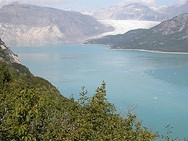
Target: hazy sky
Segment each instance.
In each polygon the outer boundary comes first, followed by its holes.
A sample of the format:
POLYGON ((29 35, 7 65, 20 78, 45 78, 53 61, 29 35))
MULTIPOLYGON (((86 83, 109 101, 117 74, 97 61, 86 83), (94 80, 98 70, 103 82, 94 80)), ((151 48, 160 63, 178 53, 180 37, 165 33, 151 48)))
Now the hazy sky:
MULTIPOLYGON (((114 5, 122 4, 124 5, 130 3, 142 3, 153 6, 166 5, 170 5, 182 3, 186 1, 187 0, 16 0, 18 2, 31 3, 31 4, 47 6, 63 9, 69 9, 77 11, 86 11, 84 10, 91 11, 95 11, 104 8, 114 5)), ((1 6, 12 2, 15 1, 15 0, 0 0, 0 4, 1 6)))

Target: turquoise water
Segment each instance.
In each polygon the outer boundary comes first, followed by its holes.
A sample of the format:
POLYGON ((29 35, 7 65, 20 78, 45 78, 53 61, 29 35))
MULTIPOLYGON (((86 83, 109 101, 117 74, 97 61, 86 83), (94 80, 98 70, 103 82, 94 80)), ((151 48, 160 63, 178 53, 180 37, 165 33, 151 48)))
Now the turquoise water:
POLYGON ((123 115, 129 110, 138 115, 139 119, 143 119, 143 125, 154 131, 159 131, 159 133, 165 133, 165 127, 169 124, 174 127, 172 130, 173 136, 184 137, 188 137, 188 60, 188 55, 184 55, 164 54, 144 52, 134 51, 124 51, 110 50, 107 46, 93 45, 82 45, 61 45, 41 47, 22 47, 12 48, 15 53, 19 55, 20 60, 24 65, 28 66, 33 74, 40 76, 48 80, 52 83, 62 92, 64 96, 69 97, 73 94, 76 99, 81 91, 81 86, 85 86, 91 95, 93 94, 95 89, 100 85, 103 80, 105 80, 107 84, 108 97, 109 101, 115 104, 119 112, 123 115))

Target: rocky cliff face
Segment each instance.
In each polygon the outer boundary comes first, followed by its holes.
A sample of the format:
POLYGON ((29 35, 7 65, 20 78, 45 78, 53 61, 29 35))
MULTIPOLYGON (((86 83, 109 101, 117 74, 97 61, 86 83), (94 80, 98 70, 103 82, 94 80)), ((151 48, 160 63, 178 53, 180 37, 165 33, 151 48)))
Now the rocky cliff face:
POLYGON ((53 43, 53 44, 61 42, 67 42, 70 40, 66 40, 66 39, 65 35, 61 32, 57 26, 40 26, 36 27, 23 25, 17 25, 2 23, 0 23, 0 30, 1 38, 5 40, 8 45, 18 45, 22 46, 27 45, 38 45, 49 44, 53 43))
POLYGON ((9 63, 20 63, 18 59, 18 56, 11 51, 1 39, 0 40, 0 61, 6 62, 9 63))
POLYGON ((5 40, 8 45, 36 45, 54 43, 59 43, 64 42, 62 43, 77 42, 83 42, 84 40, 108 31, 113 30, 113 28, 104 26, 95 19, 93 17, 76 12, 66 11, 50 8, 36 6, 32 5, 16 4, 13 4, 2 7, 0 10, 0 30, 1 38, 5 40))

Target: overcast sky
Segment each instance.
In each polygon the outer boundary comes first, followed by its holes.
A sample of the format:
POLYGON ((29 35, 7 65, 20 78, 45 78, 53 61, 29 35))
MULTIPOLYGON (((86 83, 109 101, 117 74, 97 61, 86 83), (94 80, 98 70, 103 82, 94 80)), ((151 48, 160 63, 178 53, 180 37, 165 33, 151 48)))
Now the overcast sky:
MULTIPOLYGON (((108 7, 114 5, 122 4, 123 5, 130 3, 142 3, 153 6, 167 5, 180 4, 185 2, 187 0, 16 0, 18 2, 24 3, 28 3, 32 4, 45 6, 58 8, 61 9, 69 9, 77 11, 96 11, 100 9, 108 7)), ((0 0, 0 5, 2 6, 11 3, 15 0, 0 0)))

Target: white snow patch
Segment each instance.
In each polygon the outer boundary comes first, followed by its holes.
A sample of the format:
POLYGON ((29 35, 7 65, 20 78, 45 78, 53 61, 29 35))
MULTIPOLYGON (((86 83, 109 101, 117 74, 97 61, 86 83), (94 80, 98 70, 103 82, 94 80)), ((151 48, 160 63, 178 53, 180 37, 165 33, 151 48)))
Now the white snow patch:
POLYGON ((151 21, 147 21, 131 20, 100 20, 98 21, 107 26, 111 26, 115 28, 115 30, 111 32, 107 32, 102 34, 101 36, 100 34, 100 37, 108 35, 112 35, 123 34, 127 32, 128 31, 141 28, 146 29, 148 29, 155 26, 156 25, 160 23, 161 22, 151 21))

